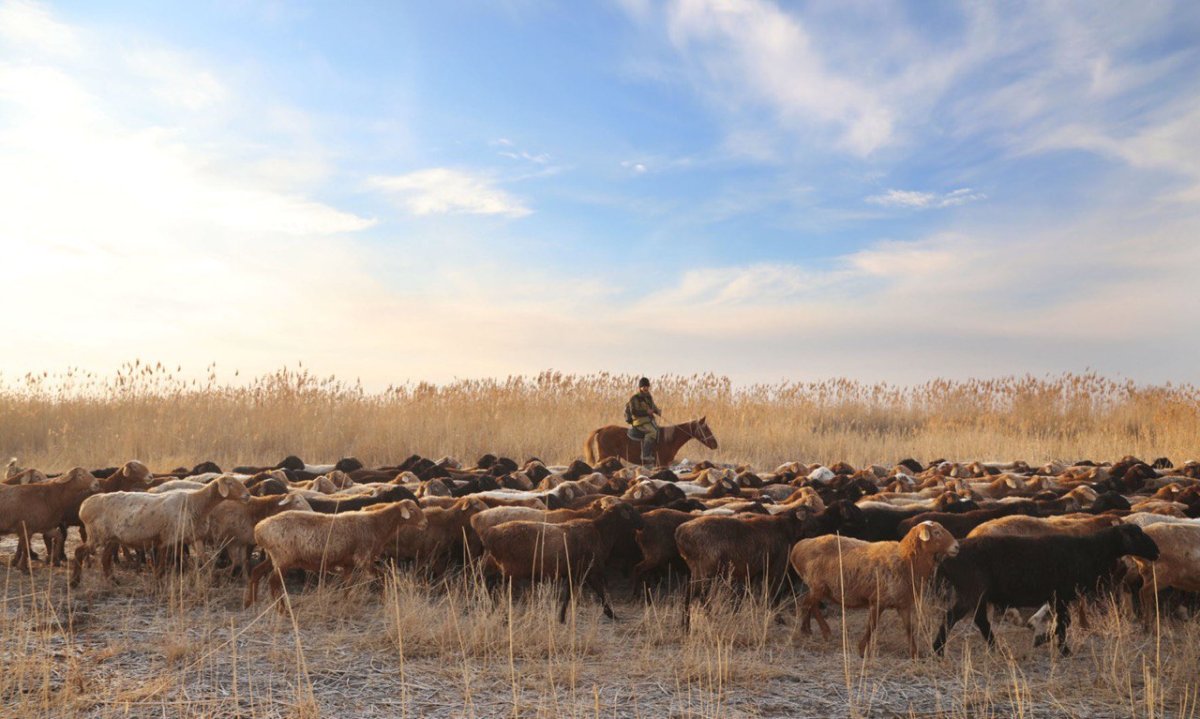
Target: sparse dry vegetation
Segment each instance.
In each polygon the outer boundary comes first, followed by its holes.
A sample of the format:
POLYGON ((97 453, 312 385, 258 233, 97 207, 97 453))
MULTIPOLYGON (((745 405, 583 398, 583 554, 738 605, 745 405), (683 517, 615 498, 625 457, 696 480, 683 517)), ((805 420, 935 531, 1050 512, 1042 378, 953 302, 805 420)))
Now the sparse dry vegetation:
MULTIPOLYGON (((670 593, 652 603, 617 601, 617 623, 603 618, 595 598, 585 594, 564 626, 557 623, 557 591, 546 585, 493 601, 472 569, 434 580, 400 569, 378 586, 359 576, 349 591, 332 579, 305 588, 289 583, 284 615, 268 602, 241 610, 242 588, 206 566, 160 580, 119 567, 115 587, 90 574, 78 591, 67 587, 67 571, 35 563, 30 574, 5 569, 0 629, 0 715, 13 717, 532 716, 704 716, 1190 717, 1198 715, 1200 624, 1163 615, 1145 632, 1127 606, 1096 606, 1089 629, 1071 628, 1072 657, 1061 658, 1050 645, 1034 648, 1029 630, 997 621, 1000 647, 990 654, 969 622, 954 631, 945 657, 911 659, 896 616, 886 614, 865 660, 854 649, 865 617, 829 607, 839 643, 799 635, 793 602, 774 613, 762 595, 736 603, 726 591, 694 614, 690 633, 680 629, 681 597, 670 593)), ((184 382, 162 368, 138 363, 107 380, 78 373, 22 378, 0 389, 0 452, 35 467, 104 466, 137 456, 159 470, 209 459, 219 463, 274 462, 291 453, 315 462, 353 455, 370 465, 397 461, 414 452, 472 459, 485 452, 562 462, 578 456, 587 430, 618 420, 634 378, 608 375, 539 377, 406 385, 378 393, 290 369, 240 385, 184 382)), ((895 461, 900 458, 1113 459, 1126 453, 1188 459, 1200 444, 1200 392, 1194 387, 1140 387, 1089 375, 931 383, 908 389, 843 381, 738 388, 714 376, 660 378, 655 396, 673 421, 707 414, 722 446, 713 459, 769 467, 787 460, 895 461)), ((918 646, 928 648, 940 617, 938 606, 921 605, 918 646)), ((681 454, 697 459, 711 455, 693 443, 681 454)), ((15 540, 0 541, 0 556, 11 555, 15 540)), ((613 586, 614 599, 627 597, 629 586, 613 586)))

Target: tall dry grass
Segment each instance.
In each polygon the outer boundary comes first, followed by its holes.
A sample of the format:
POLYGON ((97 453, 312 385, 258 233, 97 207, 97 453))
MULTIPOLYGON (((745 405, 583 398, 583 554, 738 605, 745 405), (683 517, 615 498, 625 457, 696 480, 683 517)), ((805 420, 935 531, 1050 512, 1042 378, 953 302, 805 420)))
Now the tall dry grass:
MULTIPOLYGON (((123 366, 114 376, 102 377, 78 371, 0 379, 0 453, 37 467, 94 466, 136 457, 156 467, 190 465, 208 458, 223 465, 275 462, 291 452, 315 463, 353 455, 370 464, 396 461, 412 453, 472 460, 486 452, 564 462, 580 455, 587 432, 603 424, 618 423, 636 378, 614 374, 570 375, 548 371, 535 376, 459 381, 441 385, 410 381, 376 393, 334 377, 317 377, 303 369, 284 369, 252 380, 220 380, 214 366, 204 381, 182 379, 178 371, 137 361, 123 366)), ((1191 385, 1144 386, 1090 374, 955 381, 943 379, 906 387, 841 379, 736 386, 726 378, 708 375, 656 377, 653 391, 669 422, 707 415, 721 445, 715 454, 692 442, 681 455, 768 467, 789 460, 869 462, 916 458, 1022 458, 1033 463, 1051 459, 1111 458, 1128 453, 1186 459, 1200 446, 1200 389, 1191 385)))

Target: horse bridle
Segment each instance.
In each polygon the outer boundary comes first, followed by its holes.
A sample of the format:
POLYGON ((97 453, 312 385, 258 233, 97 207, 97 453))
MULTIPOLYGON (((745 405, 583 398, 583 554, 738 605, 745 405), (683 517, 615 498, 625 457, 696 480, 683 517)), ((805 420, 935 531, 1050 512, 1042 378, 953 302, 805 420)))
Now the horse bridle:
POLYGON ((705 435, 702 437, 698 437, 690 432, 686 428, 695 423, 690 421, 689 423, 678 425, 679 430, 691 438, 699 441, 706 446, 709 446, 707 440, 715 440, 715 437, 705 423, 701 425, 705 431, 705 435))

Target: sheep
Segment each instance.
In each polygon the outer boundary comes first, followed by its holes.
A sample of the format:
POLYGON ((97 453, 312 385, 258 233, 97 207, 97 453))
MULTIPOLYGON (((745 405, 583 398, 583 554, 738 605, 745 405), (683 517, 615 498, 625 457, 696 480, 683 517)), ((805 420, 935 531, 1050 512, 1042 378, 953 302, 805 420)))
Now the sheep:
POLYGON ((799 541, 790 552, 790 564, 810 590, 799 606, 804 612, 801 632, 811 634, 811 618, 815 615, 825 640, 829 640, 831 631, 820 609, 821 601, 840 601, 844 608, 870 608, 868 623, 858 645, 859 654, 863 656, 883 609, 894 609, 901 615, 912 656, 916 657, 917 649, 912 626, 912 612, 914 603, 939 562, 945 557, 953 557, 958 551, 958 541, 937 522, 924 521, 911 528, 899 542, 873 542, 829 535, 799 541))
POLYGON ((1128 555, 1153 560, 1158 558, 1159 550, 1154 541, 1135 525, 1124 524, 1082 536, 1047 535, 1038 537, 1016 536, 991 536, 969 537, 961 542, 958 556, 944 560, 938 570, 938 576, 952 587, 954 599, 932 647, 939 655, 943 652, 948 632, 964 616, 973 613, 975 623, 990 646, 995 643, 988 618, 988 607, 1036 607, 1050 601, 1059 617, 1056 632, 1060 653, 1067 655, 1066 633, 1070 618, 1067 605, 1083 592, 1091 591, 1111 570, 1120 557, 1128 555))
POLYGON ((608 600, 604 579, 604 570, 613 547, 620 537, 643 527, 644 523, 641 515, 635 508, 622 502, 611 506, 594 519, 577 519, 556 524, 522 521, 507 522, 487 529, 480 535, 484 547, 483 570, 489 580, 502 576, 511 579, 556 579, 564 581, 559 620, 564 623, 573 587, 585 582, 600 598, 605 615, 611 619, 616 618, 608 600))
POLYGON ((259 521, 284 511, 312 511, 308 502, 301 495, 289 494, 282 497, 276 496, 250 497, 247 502, 219 502, 209 513, 199 536, 206 544, 217 547, 225 546, 231 561, 231 573, 236 576, 240 572, 247 572, 250 565, 251 553, 254 546, 254 528, 259 521))
POLYGON ((116 492, 143 491, 149 489, 152 473, 144 464, 136 460, 130 460, 106 477, 100 478, 100 490, 105 493, 116 492))
POLYGON ((384 555, 399 560, 410 560, 427 565, 434 572, 442 572, 455 554, 464 559, 479 554, 478 534, 472 527, 471 520, 485 511, 493 511, 481 500, 469 496, 457 500, 450 508, 430 507, 421 509, 427 521, 427 527, 421 528, 410 525, 400 528, 393 543, 389 543, 384 555))
POLYGON ((178 479, 164 482, 149 489, 149 493, 158 494, 174 491, 194 491, 204 487, 206 483, 196 481, 189 479, 178 479))
POLYGON ((100 490, 99 480, 82 468, 76 467, 62 476, 44 482, 20 485, 0 485, 0 535, 15 532, 18 536, 17 551, 10 565, 26 570, 29 565, 29 535, 43 534, 52 563, 58 567, 60 554, 65 537, 60 527, 76 514, 81 503, 100 490))
POLYGON ((576 509, 547 510, 521 506, 506 506, 489 508, 471 517, 470 526, 481 537, 484 531, 509 521, 531 521, 553 523, 558 523, 575 519, 593 519, 604 510, 620 502, 617 498, 606 496, 588 507, 576 509))
POLYGON ((634 566, 632 573, 632 591, 634 597, 647 586, 646 575, 675 563, 680 570, 686 569, 675 542, 675 531, 681 525, 696 518, 694 514, 672 509, 660 508, 643 513, 643 527, 635 532, 635 538, 643 558, 634 566))
POLYGON ((1048 534, 1069 534, 1077 536, 1088 534, 1120 523, 1120 518, 1104 515, 1067 515, 1047 517, 1036 517, 1020 515, 1012 515, 984 522, 967 533, 967 538, 987 536, 1040 536, 1048 534))
MULTIPOLYGON (((895 540, 903 535, 898 532, 898 526, 904 520, 932 510, 920 507, 914 509, 862 506, 869 503, 860 503, 859 507, 863 510, 864 525, 847 535, 869 541, 888 541, 895 540)), ((971 501, 964 501, 952 492, 945 492, 936 498, 932 511, 956 511, 960 512, 978 509, 978 505, 971 501)))
POLYGON ((42 483, 47 481, 48 476, 39 470, 30 467, 29 469, 19 470, 10 474, 2 481, 0 481, 0 485, 6 485, 11 486, 42 483))
POLYGON ((415 502, 416 498, 411 491, 403 487, 394 486, 389 489, 367 495, 324 495, 312 496, 304 495, 306 499, 314 512, 325 514, 337 514, 343 512, 361 510, 373 505, 388 503, 405 500, 411 500, 415 502))
POLYGON ((1134 557, 1133 559, 1141 578, 1140 602, 1144 621, 1148 630, 1153 619, 1151 608, 1156 606, 1155 601, 1160 590, 1174 588, 1188 592, 1200 592, 1200 524, 1189 522, 1160 522, 1142 528, 1145 534, 1151 538, 1159 549, 1159 555, 1155 558, 1134 557))
POLYGON ((1036 503, 1026 500, 1021 502, 1006 503, 990 508, 960 513, 934 512, 926 512, 904 520, 898 524, 898 533, 905 534, 918 524, 925 521, 937 522, 957 539, 965 538, 974 528, 986 522, 1003 517, 1014 515, 1037 515, 1040 511, 1036 503))
POLYGON ((1180 518, 1167 515, 1142 512, 1137 512, 1122 517, 1121 521, 1139 526, 1144 529, 1150 525, 1159 524, 1180 524, 1200 526, 1200 519, 1190 518, 1180 518))
MULTIPOLYGON (((70 586, 77 586, 80 580, 82 563, 98 549, 102 549, 101 564, 104 577, 112 581, 112 560, 119 545, 139 549, 177 547, 193 539, 207 514, 224 498, 248 503, 250 495, 244 485, 234 478, 223 476, 201 489, 155 494, 132 492, 117 492, 94 495, 85 500, 80 507, 79 516, 87 532, 87 541, 76 549, 70 577, 70 586)), ((161 561, 156 570, 160 576, 165 571, 166 563, 161 561)))
POLYGON ((771 583, 776 583, 775 598, 782 592, 787 569, 788 553, 795 541, 808 536, 814 536, 816 531, 811 512, 807 507, 800 507, 790 512, 774 515, 706 516, 682 524, 676 529, 675 538, 679 553, 688 567, 691 578, 686 587, 682 621, 686 628, 690 623, 690 607, 694 592, 693 585, 709 581, 729 571, 734 581, 743 584, 761 576, 771 583))
MULTIPOLYGON (((273 599, 277 600, 282 590, 284 572, 296 568, 317 572, 339 569, 345 579, 356 568, 378 573, 375 561, 403 528, 410 526, 420 530, 428 526, 428 522, 415 501, 408 499, 364 510, 346 511, 332 515, 300 511, 285 511, 263 520, 256 525, 253 539, 264 551, 266 558, 253 569, 248 580, 244 606, 251 607, 257 599, 257 587, 264 575, 272 574, 268 583, 273 599)), ((278 607, 282 613, 287 608, 281 603, 278 607)))

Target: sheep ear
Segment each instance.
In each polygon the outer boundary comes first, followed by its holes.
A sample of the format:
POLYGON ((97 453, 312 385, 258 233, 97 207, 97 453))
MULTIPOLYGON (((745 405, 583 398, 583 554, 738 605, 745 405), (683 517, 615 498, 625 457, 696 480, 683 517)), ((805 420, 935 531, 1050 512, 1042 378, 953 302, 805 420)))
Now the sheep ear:
POLYGON ((228 497, 229 493, 228 485, 222 482, 218 482, 218 491, 220 496, 224 498, 228 497))
POLYGON ((1005 482, 1007 486, 1013 489, 1018 489, 1015 479, 1011 477, 1007 477, 1005 482))
POLYGON ((402 519, 408 520, 411 515, 407 506, 402 506, 400 512, 402 519))
POLYGON ((930 529, 928 525, 922 525, 919 537, 922 542, 926 542, 930 540, 931 536, 930 529))
POLYGON ((284 506, 288 505, 291 501, 293 495, 285 495, 281 500, 277 502, 277 506, 284 506))

